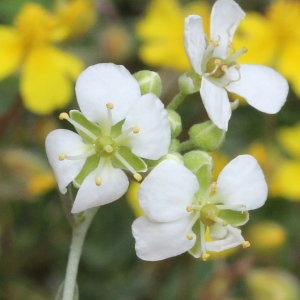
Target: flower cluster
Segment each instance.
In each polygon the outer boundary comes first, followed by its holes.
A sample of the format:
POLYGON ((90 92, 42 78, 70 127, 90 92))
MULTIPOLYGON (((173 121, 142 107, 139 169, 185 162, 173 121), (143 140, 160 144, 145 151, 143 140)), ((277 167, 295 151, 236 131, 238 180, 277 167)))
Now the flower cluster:
POLYGON ((125 67, 109 63, 98 64, 85 69, 77 80, 75 90, 80 109, 60 114, 60 120, 66 120, 75 127, 77 133, 62 128, 51 132, 46 139, 46 151, 61 193, 65 194, 71 182, 78 189, 71 213, 77 213, 118 200, 127 191, 129 183, 127 175, 131 174, 136 181, 141 182, 138 194, 140 207, 146 215, 138 218, 131 226, 136 242, 136 252, 141 259, 155 261, 178 255, 187 251, 195 257, 207 260, 210 251, 217 252, 241 245, 246 249, 251 243, 243 238, 239 227, 249 220, 249 211, 261 207, 267 199, 267 185, 262 171, 256 159, 249 155, 240 155, 227 164, 214 183, 212 174, 213 158, 208 153, 219 148, 224 140, 232 110, 238 107, 238 98, 244 98, 253 106, 262 112, 277 113, 285 102, 288 91, 287 81, 279 74, 266 66, 238 64, 237 59, 246 52, 245 48, 235 51, 232 41, 235 30, 245 15, 241 8, 232 0, 217 0, 212 9, 209 39, 205 36, 201 16, 190 15, 185 19, 184 44, 187 56, 194 70, 181 75, 178 82, 180 91, 166 108, 159 98, 161 93, 161 81, 157 72, 141 71, 131 75, 125 67), (186 96, 199 91, 210 120, 194 125, 188 130, 189 140, 181 142, 179 138, 182 128, 181 118, 176 109, 186 96), (141 174, 146 172, 147 176, 143 178, 141 174))

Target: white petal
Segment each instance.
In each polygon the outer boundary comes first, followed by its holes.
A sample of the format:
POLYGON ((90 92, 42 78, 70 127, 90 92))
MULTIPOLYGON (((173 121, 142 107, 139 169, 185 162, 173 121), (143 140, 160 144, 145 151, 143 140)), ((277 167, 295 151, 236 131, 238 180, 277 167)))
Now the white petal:
MULTIPOLYGON (((240 155, 231 161, 221 172, 217 181, 217 190, 214 196, 217 199, 222 203, 227 204, 236 204, 245 205, 247 210, 252 210, 261 207, 265 202, 267 198, 267 186, 264 175, 260 167, 255 158, 249 155, 240 155)), ((235 210, 243 210, 242 208, 235 210)))
POLYGON ((288 84, 285 78, 271 68, 264 66, 258 65, 254 65, 242 64, 240 69, 241 75, 241 80, 231 83, 227 88, 228 91, 235 93, 245 98, 250 105, 254 107, 260 111, 271 114, 277 113, 281 108, 285 102, 287 97, 288 91, 288 84))
POLYGON ((203 103, 205 107, 209 117, 217 127, 226 131, 227 131, 228 127, 228 122, 231 116, 231 108, 226 90, 215 85, 204 77, 202 77, 200 92, 202 99, 203 103))
POLYGON ((234 33, 240 22, 245 16, 245 14, 238 4, 232 0, 217 0, 212 9, 210 22, 211 34, 211 38, 216 39, 220 37, 219 46, 215 48, 214 56, 224 58, 227 56, 229 43, 232 41, 234 33))
POLYGON ((218 239, 216 240, 224 239, 226 237, 228 230, 227 228, 217 223, 209 227, 210 237, 214 240, 218 239))
POLYGON ((114 124, 123 119, 124 119, 133 103, 140 97, 140 88, 138 83, 124 66, 116 65, 109 63, 104 63, 91 66, 82 72, 78 78, 75 86, 78 103, 83 114, 92 122, 100 122, 107 119, 107 111, 106 104, 109 102, 113 103, 114 107, 112 114, 113 124, 114 124))
POLYGON ((158 159, 164 155, 167 154, 170 143, 171 136, 169 120, 168 119, 167 113, 161 100, 151 93, 142 96, 133 106, 129 112, 123 125, 122 131, 132 127, 138 125, 141 130, 137 133, 132 133, 129 135, 129 139, 126 143, 131 149, 134 154, 141 157, 154 160, 158 159))
POLYGON ((184 44, 186 53, 191 64, 196 73, 201 74, 201 67, 203 56, 206 46, 205 35, 201 16, 191 15, 185 18, 184 35, 184 44))
POLYGON ((190 213, 186 211, 186 207, 192 203, 195 192, 199 189, 199 185, 195 175, 180 163, 173 160, 164 160, 156 166, 144 180, 141 185, 138 194, 140 206, 150 219, 159 222, 170 222, 190 215, 190 213))
POLYGON ((46 139, 45 146, 46 144, 46 151, 50 164, 53 169, 55 177, 58 183, 59 189, 61 193, 65 194, 67 191, 66 187, 79 173, 81 169, 84 164, 86 159, 71 160, 65 159, 63 161, 59 160, 59 155, 63 153, 69 155, 78 155, 83 153, 83 148, 87 147, 82 141, 81 137, 77 134, 71 131, 63 129, 59 129, 53 131, 49 133, 46 139))
POLYGON ((228 225, 226 228, 227 229, 227 233, 225 237, 219 240, 215 240, 211 242, 206 242, 205 244, 207 252, 208 251, 218 252, 226 250, 237 246, 242 244, 244 241, 244 239, 241 234, 241 230, 228 225), (229 228, 230 226, 230 230, 228 230, 229 228))
POLYGON ((174 222, 164 223, 152 222, 146 217, 141 217, 133 222, 132 229, 133 235, 136 241, 135 249, 138 257, 144 260, 151 261, 156 261, 179 255, 187 251, 192 248, 196 240, 195 238, 191 240, 187 239, 186 234, 186 229, 189 222, 189 218, 183 218, 174 222))
POLYGON ((128 179, 124 172, 122 170, 115 168, 109 168, 111 169, 104 168, 101 173, 97 170, 93 171, 86 177, 78 191, 71 213, 78 213, 85 210, 89 208, 95 207, 107 204, 112 202, 120 198, 127 190, 129 184, 128 179), (95 178, 99 175, 101 179, 101 185, 97 186, 95 182, 95 178))

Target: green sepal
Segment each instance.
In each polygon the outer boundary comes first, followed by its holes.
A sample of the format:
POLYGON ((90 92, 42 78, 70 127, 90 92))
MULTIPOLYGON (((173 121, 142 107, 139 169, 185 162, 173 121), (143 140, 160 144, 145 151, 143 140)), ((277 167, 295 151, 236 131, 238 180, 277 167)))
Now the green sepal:
POLYGON ((196 258, 198 258, 200 257, 202 253, 201 252, 201 239, 200 226, 200 222, 199 220, 193 225, 192 230, 193 232, 196 236, 196 240, 194 245, 188 252, 196 258))
POLYGON ((203 151, 195 150, 196 151, 191 151, 187 153, 183 156, 185 166, 189 169, 195 174, 197 178, 201 188, 199 192, 204 194, 209 187, 211 183, 212 173, 211 175, 212 165, 213 167, 212 157, 207 153, 203 151))
POLYGON ((246 224, 249 219, 249 214, 247 211, 241 212, 242 211, 226 210, 220 210, 220 212, 219 217, 224 220, 225 220, 231 225, 236 226, 240 226, 246 224))
POLYGON ((99 157, 95 154, 86 159, 86 161, 83 166, 81 170, 74 180, 75 182, 75 184, 77 184, 81 185, 84 180, 90 173, 96 169, 99 163, 99 157))
MULTIPOLYGON (((99 126, 87 120, 85 116, 80 112, 76 110, 72 110, 71 112, 70 110, 70 117, 75 121, 84 127, 96 136, 100 136, 101 134, 101 130, 99 126)), ((93 141, 94 140, 90 137, 88 135, 77 128, 75 127, 76 130, 83 140, 84 141, 88 143, 92 143, 93 141)))
POLYGON ((112 126, 110 136, 113 138, 115 138, 121 135, 122 127, 125 121, 125 119, 120 121, 119 122, 112 126))
MULTIPOLYGON (((117 151, 118 155, 122 156, 123 159, 137 172, 143 172, 147 171, 147 166, 145 162, 139 157, 132 153, 130 149, 126 146, 120 146, 117 151)), ((128 168, 114 155, 111 159, 115 167, 117 167, 123 169, 128 170, 128 168)))
MULTIPOLYGON (((63 281, 59 288, 55 297, 55 300, 61 300, 63 299, 64 285, 64 281, 63 281)), ((79 300, 79 291, 77 283, 76 283, 74 291, 73 299, 71 300, 79 300)))

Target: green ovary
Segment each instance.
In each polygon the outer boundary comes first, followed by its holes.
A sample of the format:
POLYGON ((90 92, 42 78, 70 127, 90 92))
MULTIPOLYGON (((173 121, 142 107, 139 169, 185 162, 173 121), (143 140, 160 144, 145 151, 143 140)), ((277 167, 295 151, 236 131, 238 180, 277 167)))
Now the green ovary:
POLYGON ((105 157, 113 156, 115 153, 117 149, 117 145, 116 143, 111 137, 107 136, 100 136, 102 137, 98 137, 95 141, 95 150, 96 154, 100 156, 105 157))
POLYGON ((201 208, 200 212, 201 214, 200 219, 205 225, 210 226, 214 225, 215 223, 216 222, 212 220, 219 216, 219 209, 213 204, 206 204, 201 208))

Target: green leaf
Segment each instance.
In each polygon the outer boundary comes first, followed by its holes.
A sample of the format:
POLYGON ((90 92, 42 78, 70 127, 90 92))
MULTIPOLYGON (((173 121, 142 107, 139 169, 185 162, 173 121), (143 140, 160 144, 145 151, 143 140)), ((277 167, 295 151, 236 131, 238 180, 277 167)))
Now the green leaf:
MULTIPOLYGON (((72 110, 71 112, 70 110, 70 117, 75 121, 81 125, 96 136, 101 136, 101 130, 99 126, 87 120, 85 116, 80 112, 76 110, 72 110)), ((88 143, 92 143, 93 141, 94 140, 85 133, 75 127, 76 130, 83 140, 88 143)))
MULTIPOLYGON (((147 171, 147 166, 143 160, 131 152, 131 151, 128 147, 124 146, 120 146, 117 151, 117 154, 121 156, 130 166, 133 169, 137 172, 143 172, 147 171)), ((129 170, 127 166, 126 166, 116 155, 112 157, 112 161, 115 166, 122 169, 129 170)))
POLYGON ((242 211, 224 210, 220 210, 220 214, 219 217, 224 220, 225 220, 230 224, 234 226, 238 226, 243 225, 249 220, 249 214, 247 211, 241 212, 242 211))

